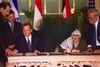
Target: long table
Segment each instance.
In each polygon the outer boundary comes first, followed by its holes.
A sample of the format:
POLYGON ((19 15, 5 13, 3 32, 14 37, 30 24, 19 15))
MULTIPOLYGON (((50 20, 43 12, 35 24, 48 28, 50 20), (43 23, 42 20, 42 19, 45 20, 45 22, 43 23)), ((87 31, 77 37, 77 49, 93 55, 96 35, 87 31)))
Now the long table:
POLYGON ((89 65, 94 67, 97 66, 95 67, 100 67, 100 55, 42 55, 44 56, 40 55, 42 56, 8 56, 8 61, 7 65, 8 65, 7 67, 11 67, 11 66, 9 66, 9 64, 12 65, 10 64, 14 65, 12 67, 15 66, 18 67, 22 66, 31 67, 31 66, 38 67, 36 66, 45 67, 60 67, 58 66, 63 67, 63 66, 67 67, 71 65, 75 65, 75 64, 80 66, 80 67, 84 65, 89 65))

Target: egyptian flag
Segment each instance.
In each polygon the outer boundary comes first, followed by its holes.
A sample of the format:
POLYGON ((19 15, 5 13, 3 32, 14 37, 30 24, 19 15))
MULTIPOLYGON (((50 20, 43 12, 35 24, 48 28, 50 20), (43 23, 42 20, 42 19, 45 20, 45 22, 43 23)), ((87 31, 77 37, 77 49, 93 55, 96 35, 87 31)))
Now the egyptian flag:
POLYGON ((17 0, 10 0, 11 8, 14 12, 15 14, 16 21, 20 22, 19 21, 19 17, 18 8, 17 0))
POLYGON ((38 24, 40 24, 43 18, 42 15, 42 4, 41 0, 35 0, 35 4, 34 15, 34 21, 33 26, 34 30, 38 30, 38 24))
POLYGON ((66 17, 67 22, 70 18, 71 14, 71 10, 69 0, 63 0, 63 14, 62 14, 65 19, 66 17))

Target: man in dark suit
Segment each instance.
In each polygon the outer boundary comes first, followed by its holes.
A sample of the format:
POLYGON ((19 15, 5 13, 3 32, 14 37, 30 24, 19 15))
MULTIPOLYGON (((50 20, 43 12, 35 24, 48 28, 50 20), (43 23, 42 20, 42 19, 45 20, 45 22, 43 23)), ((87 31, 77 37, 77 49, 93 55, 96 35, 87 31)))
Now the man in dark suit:
POLYGON ((4 34, 3 26, 4 27, 4 18, 7 14, 9 14, 9 12, 11 8, 11 5, 8 2, 2 2, 0 3, 0 67, 5 67, 5 62, 7 59, 6 59, 6 55, 5 55, 5 47, 4 46, 5 44, 4 44, 5 41, 4 41, 4 37, 3 37, 4 35, 3 34, 4 34), (2 63, 4 63, 2 64, 2 63), (4 64, 4 65, 3 65, 4 64))
POLYGON ((89 10, 88 11, 88 18, 89 22, 87 28, 87 37, 86 35, 87 39, 87 43, 89 48, 91 48, 93 49, 89 51, 93 51, 92 50, 95 52, 98 52, 100 49, 100 19, 98 11, 95 9, 91 9, 89 10))
POLYGON ((30 23, 24 23, 23 26, 23 36, 19 38, 19 41, 17 42, 16 49, 20 52, 26 53, 27 52, 37 52, 42 50, 43 49, 42 44, 43 46, 41 38, 37 35, 33 33, 35 32, 32 32, 32 27, 30 23))
POLYGON ((22 36, 22 24, 18 22, 15 21, 15 15, 13 11, 11 9, 10 11, 6 18, 7 20, 7 22, 5 22, 4 27, 4 33, 5 31, 4 35, 5 41, 7 45, 6 46, 7 50, 6 48, 6 52, 8 55, 11 54, 14 48, 14 46, 15 46, 17 41, 20 36, 22 36), (10 50, 11 50, 11 51, 10 52, 10 50))

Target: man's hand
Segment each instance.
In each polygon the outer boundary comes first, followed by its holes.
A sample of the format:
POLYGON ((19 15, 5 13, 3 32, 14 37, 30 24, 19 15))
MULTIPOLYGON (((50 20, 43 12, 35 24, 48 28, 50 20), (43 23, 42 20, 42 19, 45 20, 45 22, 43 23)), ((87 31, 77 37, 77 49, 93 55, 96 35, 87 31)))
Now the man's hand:
POLYGON ((74 53, 79 53, 80 51, 81 50, 74 49, 73 48, 71 52, 74 53))
POLYGON ((14 49, 15 45, 16 44, 11 44, 13 45, 9 45, 8 48, 10 49, 14 49))
POLYGON ((19 51, 16 49, 13 50, 13 55, 16 55, 19 51))
POLYGON ((36 50, 35 49, 33 53, 36 55, 40 54, 40 51, 36 50))
POLYGON ((8 47, 5 51, 7 56, 8 56, 12 55, 13 51, 11 51, 8 47))
POLYGON ((64 53, 71 53, 71 49, 66 49, 65 48, 64 53))
POLYGON ((93 52, 93 49, 90 47, 88 47, 85 52, 89 53, 93 52))
POLYGON ((8 48, 6 50, 6 55, 9 56, 15 55, 19 52, 18 51, 17 49, 11 50, 8 48))

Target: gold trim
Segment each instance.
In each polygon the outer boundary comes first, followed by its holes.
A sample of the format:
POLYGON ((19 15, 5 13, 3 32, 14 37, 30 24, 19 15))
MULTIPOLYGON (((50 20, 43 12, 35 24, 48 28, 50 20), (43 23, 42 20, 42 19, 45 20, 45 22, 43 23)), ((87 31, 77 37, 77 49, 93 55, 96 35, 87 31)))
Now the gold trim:
POLYGON ((19 15, 25 15, 25 13, 19 13, 19 15))

